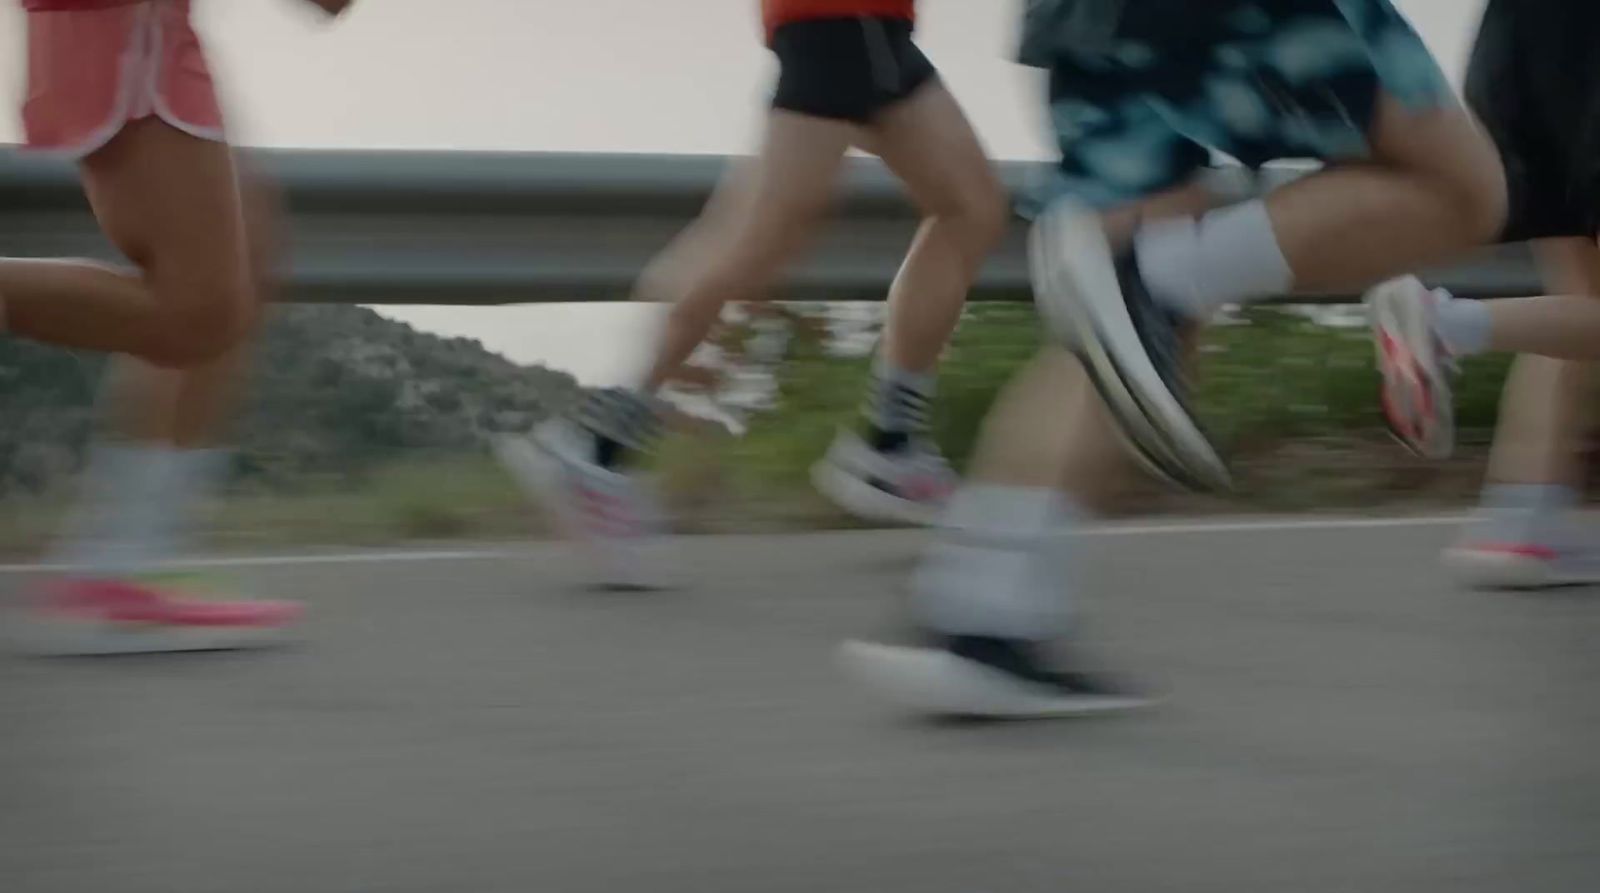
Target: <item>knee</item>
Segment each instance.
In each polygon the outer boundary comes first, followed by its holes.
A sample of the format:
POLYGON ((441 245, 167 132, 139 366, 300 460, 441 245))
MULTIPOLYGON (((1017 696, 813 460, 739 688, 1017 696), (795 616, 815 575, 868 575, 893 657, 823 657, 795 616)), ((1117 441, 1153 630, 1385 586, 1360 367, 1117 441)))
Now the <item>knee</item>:
POLYGON ((998 182, 993 187, 973 199, 967 214, 985 251, 993 250, 1006 235, 1012 219, 1011 198, 998 182))
POLYGON ((152 349, 146 359, 162 367, 183 369, 202 365, 217 360, 239 345, 256 325, 259 309, 250 288, 213 291, 213 300, 170 305, 159 315, 152 349))
POLYGON ((954 226, 962 241, 968 245, 973 256, 979 259, 993 251, 1006 235, 1012 219, 1010 198, 999 181, 991 179, 960 194, 944 208, 934 209, 933 217, 945 224, 954 226))
POLYGON ((1480 134, 1478 147, 1468 155, 1472 160, 1442 178, 1441 184, 1456 213, 1456 218, 1474 245, 1496 241, 1504 231, 1509 211, 1508 187, 1505 170, 1498 152, 1487 136, 1480 134))
POLYGON ((1463 201, 1463 209, 1466 219, 1471 227, 1476 243, 1490 243, 1499 239, 1505 229, 1509 212, 1509 195, 1504 169, 1496 164, 1472 178, 1463 201))

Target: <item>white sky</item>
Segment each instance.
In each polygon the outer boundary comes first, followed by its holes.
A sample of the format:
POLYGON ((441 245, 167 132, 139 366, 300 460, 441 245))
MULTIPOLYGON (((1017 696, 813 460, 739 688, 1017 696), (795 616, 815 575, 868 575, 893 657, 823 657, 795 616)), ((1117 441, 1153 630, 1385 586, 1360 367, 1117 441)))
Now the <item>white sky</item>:
MULTIPOLYGON (((756 0, 359 0, 349 17, 330 28, 291 0, 195 0, 241 143, 265 146, 730 153, 747 149, 769 87, 770 65, 759 38, 756 0)), ((1020 0, 921 0, 920 43, 937 63, 996 157, 1031 158, 1044 155, 1035 82, 1009 59, 1020 0)), ((519 310, 416 309, 396 313, 431 330, 474 337, 515 358, 571 368, 592 381, 610 378, 616 368, 592 349, 596 328, 617 339, 624 308, 543 308, 519 310)), ((1464 60, 1482 0, 1397 0, 1447 68, 1457 75, 1464 60)), ((0 97, 21 97, 22 17, 11 0, 0 0, 0 97)), ((14 113, 0 114, 0 143, 15 141, 19 133, 14 113)))

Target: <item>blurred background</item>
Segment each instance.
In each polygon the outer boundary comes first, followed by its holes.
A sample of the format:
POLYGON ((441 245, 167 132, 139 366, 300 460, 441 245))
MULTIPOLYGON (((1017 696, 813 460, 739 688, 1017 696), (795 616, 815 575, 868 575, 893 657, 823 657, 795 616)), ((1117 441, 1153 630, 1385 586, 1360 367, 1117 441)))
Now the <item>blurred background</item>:
MULTIPOLYGON (((482 449, 487 433, 525 426, 586 388, 617 383, 631 371, 654 311, 622 302, 637 267, 690 216, 727 156, 749 147, 771 76, 753 1, 555 0, 384 0, 362 4, 332 28, 292 3, 199 3, 239 142, 257 149, 288 190, 296 234, 288 298, 322 303, 281 309, 260 346, 229 497, 216 506, 215 539, 226 546, 294 541, 375 544, 411 539, 516 537, 541 527, 482 449)), ((848 524, 809 492, 805 466, 850 412, 878 321, 877 297, 912 229, 892 189, 867 164, 857 171, 834 233, 782 297, 800 302, 730 320, 716 347, 702 352, 674 395, 696 437, 670 446, 658 461, 685 529, 811 528, 848 524)), ((1455 467, 1421 468, 1387 445, 1373 400, 1374 379, 1363 337, 1347 310, 1260 309, 1211 335, 1204 402, 1209 420, 1240 461, 1241 493, 1229 505, 1130 492, 1129 512, 1453 504, 1469 497, 1493 416, 1501 359, 1465 378, 1463 451, 1455 467)), ((0 552, 32 553, 54 527, 89 442, 99 359, 9 341, 0 345, 0 499, 0 552)), ((920 37, 1015 186, 1025 182, 1028 164, 1048 156, 1035 75, 1009 62, 1019 4, 926 0, 920 37)), ((937 430, 959 462, 989 397, 1034 344, 1017 239, 991 266, 947 364, 937 430)), ((100 253, 68 172, 0 149, 0 223, 12 254, 100 253)), ((1399 4, 1458 78, 1481 4, 1467 0, 1405 0, 1399 4)), ((1454 273, 1466 292, 1532 282, 1520 257, 1454 273)), ((20 12, 0 6, 0 59, 20 59, 20 12)), ((0 97, 21 93, 21 65, 1 64, 0 97)), ((0 115, 0 144, 18 139, 17 121, 0 115)))
MULTIPOLYGON (((1137 488, 1121 501, 1126 515, 1264 513, 1269 516, 1113 524, 1088 531, 1083 592, 1094 643, 1177 691, 1174 708, 1120 722, 1010 727, 912 724, 847 698, 826 657, 843 637, 894 626, 919 532, 832 533, 855 525, 812 493, 807 468, 854 413, 882 317, 879 299, 913 230, 897 189, 865 158, 851 169, 833 229, 772 303, 737 308, 671 389, 678 431, 652 461, 684 532, 828 531, 815 536, 685 537, 678 558, 699 577, 687 590, 638 597, 590 592, 578 549, 540 539, 547 524, 489 455, 492 434, 521 429, 632 372, 656 310, 624 301, 641 264, 693 215, 727 159, 748 149, 772 76, 752 0, 363 0, 334 27, 281 0, 198 0, 237 138, 285 189, 293 232, 285 297, 258 344, 229 485, 211 507, 208 545, 231 590, 307 601, 304 646, 273 655, 27 661, 0 652, 0 893, 342 893, 919 890, 934 893, 1596 890, 1595 603, 1560 595, 1474 597, 1443 585, 1431 562, 1477 494, 1506 359, 1472 359, 1458 389, 1461 450, 1446 464, 1412 461, 1384 433, 1368 331, 1350 296, 1299 296, 1228 317, 1205 336, 1202 414, 1234 461, 1239 490, 1228 501, 1137 488), (1338 516, 1285 524, 1279 513, 1321 511, 1338 516)), ((0 554, 6 598, 28 592, 85 465, 103 359, 0 338, 0 554)), ((1021 0, 920 0, 922 41, 1016 189, 1048 154, 1036 78, 1009 61, 1021 0)), ((1039 343, 1017 231, 985 272, 943 369, 934 433, 959 465, 996 390, 1039 343)), ((16 154, 22 15, 0 3, 0 253, 104 255, 69 168, 16 154)), ((1459 83, 1480 0, 1397 0, 1459 83)), ((1467 295, 1533 289, 1529 260, 1515 250, 1480 255, 1432 275, 1467 295)))

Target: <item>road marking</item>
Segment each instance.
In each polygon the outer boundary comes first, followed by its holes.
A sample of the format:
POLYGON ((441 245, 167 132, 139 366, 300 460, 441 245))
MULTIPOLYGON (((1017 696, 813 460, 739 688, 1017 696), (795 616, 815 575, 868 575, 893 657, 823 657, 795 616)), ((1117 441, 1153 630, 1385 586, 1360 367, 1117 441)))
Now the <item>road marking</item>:
MULTIPOLYGON (((1457 526, 1469 520, 1467 514, 1389 518, 1260 519, 1239 521, 1147 523, 1114 523, 1086 528, 1081 534, 1092 537, 1103 537, 1292 532, 1457 526)), ((377 550, 340 553, 210 557, 164 562, 161 567, 196 569, 437 562, 498 560, 517 555, 525 550, 517 547, 500 548, 413 550, 377 550)), ((50 573, 68 570, 68 565, 56 563, 0 563, 0 574, 50 573)))
POLYGON ((1361 518, 1357 517, 1308 519, 1263 519, 1232 521, 1111 524, 1089 528, 1082 532, 1088 536, 1167 535, 1254 532, 1377 529, 1388 528, 1422 528, 1461 525, 1471 518, 1467 515, 1443 515, 1388 518, 1361 518))
MULTIPOLYGON (((161 568, 195 569, 319 565, 405 563, 449 561, 472 561, 501 558, 513 553, 509 549, 476 549, 472 550, 379 550, 345 553, 216 557, 175 560, 160 563, 161 568)), ((69 570, 70 566, 58 563, 0 564, 0 574, 55 572, 69 570)))

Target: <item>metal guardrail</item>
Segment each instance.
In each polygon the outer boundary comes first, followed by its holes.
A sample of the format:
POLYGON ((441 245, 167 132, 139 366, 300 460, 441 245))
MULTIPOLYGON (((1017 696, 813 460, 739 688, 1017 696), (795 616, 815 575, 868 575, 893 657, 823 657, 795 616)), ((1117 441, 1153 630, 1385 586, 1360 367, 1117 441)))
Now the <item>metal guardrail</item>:
MULTIPOLYGON (((644 263, 695 216, 729 159, 713 156, 267 151, 248 157, 284 190, 290 212, 289 299, 362 303, 495 304, 623 299, 644 263)), ((891 176, 875 160, 850 160, 835 221, 782 287, 786 298, 880 299, 912 236, 916 218, 891 176)), ((115 258, 97 231, 70 166, 0 150, 0 253, 16 256, 115 258)), ((1504 248, 1432 273, 1429 278, 1464 295, 1490 296, 1531 293, 1538 283, 1526 251, 1504 248)), ((983 271, 973 297, 978 300, 1021 300, 1029 293, 1022 223, 1017 225, 983 271)), ((1005 184, 1019 190, 1030 172, 1026 164, 1001 164, 1005 184)), ((1347 301, 1347 295, 1297 297, 1297 301, 1347 301)))

